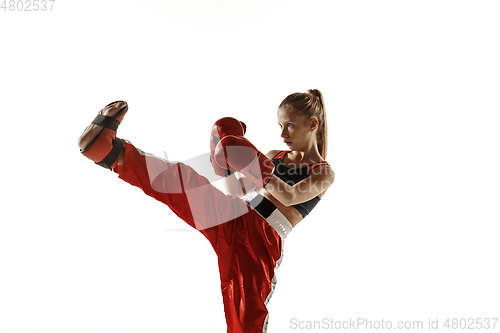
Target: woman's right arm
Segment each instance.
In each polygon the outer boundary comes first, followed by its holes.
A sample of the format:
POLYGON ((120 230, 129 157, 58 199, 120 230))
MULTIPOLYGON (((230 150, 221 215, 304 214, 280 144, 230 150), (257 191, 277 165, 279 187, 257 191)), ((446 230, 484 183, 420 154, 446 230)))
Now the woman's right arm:
POLYGON ((226 194, 235 196, 240 198, 244 196, 253 190, 258 186, 238 172, 239 173, 232 173, 227 177, 223 177, 223 184, 226 194))

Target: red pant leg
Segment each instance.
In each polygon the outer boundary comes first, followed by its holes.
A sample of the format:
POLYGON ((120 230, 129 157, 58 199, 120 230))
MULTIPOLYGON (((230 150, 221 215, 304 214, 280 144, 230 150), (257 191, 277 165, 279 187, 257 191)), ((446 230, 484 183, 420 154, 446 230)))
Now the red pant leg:
POLYGON ((228 333, 257 333, 266 332, 268 315, 267 304, 273 292, 276 283, 275 268, 279 266, 282 256, 282 240, 276 231, 254 210, 237 219, 235 237, 231 248, 225 247, 226 252, 218 253, 221 283, 228 333))
MULTIPOLYGON (((233 220, 237 217, 247 213, 250 209, 242 200, 233 196, 227 196, 211 184, 206 178, 201 176, 189 166, 182 163, 173 163, 144 152, 134 147, 131 143, 126 141, 123 167, 117 167, 113 170, 119 174, 119 178, 142 189, 146 194, 169 206, 174 213, 191 226, 197 229, 208 238, 214 248, 216 243, 218 228, 213 228, 219 225, 233 220)), ((231 231, 228 225, 224 230, 231 231)))

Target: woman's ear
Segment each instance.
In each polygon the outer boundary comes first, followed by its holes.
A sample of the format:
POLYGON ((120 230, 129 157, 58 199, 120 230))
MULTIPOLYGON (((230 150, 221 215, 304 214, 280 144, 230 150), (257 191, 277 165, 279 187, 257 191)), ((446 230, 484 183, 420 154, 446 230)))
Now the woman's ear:
POLYGON ((312 119, 311 117, 310 124, 310 130, 312 131, 318 128, 318 122, 317 118, 313 117, 312 119))

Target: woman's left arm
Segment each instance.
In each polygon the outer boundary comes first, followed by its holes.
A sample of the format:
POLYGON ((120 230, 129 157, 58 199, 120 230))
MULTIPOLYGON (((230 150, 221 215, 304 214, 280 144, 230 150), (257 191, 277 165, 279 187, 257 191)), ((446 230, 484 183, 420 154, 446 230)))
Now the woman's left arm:
POLYGON ((313 198, 328 189, 335 179, 335 175, 332 169, 327 165, 323 165, 313 169, 308 177, 292 186, 291 186, 279 178, 274 174, 265 186, 265 187, 271 194, 285 206, 290 206, 311 200, 313 198))

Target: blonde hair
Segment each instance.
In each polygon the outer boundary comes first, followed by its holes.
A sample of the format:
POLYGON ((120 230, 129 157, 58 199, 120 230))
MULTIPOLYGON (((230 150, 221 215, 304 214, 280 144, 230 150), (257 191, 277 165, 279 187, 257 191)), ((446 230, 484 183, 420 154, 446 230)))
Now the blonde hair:
POLYGON ((326 160, 328 141, 328 133, 326 111, 323 97, 321 92, 316 89, 309 89, 307 93, 294 93, 286 97, 280 104, 279 108, 289 108, 292 112, 296 112, 301 115, 305 116, 307 120, 311 119, 315 116, 318 120, 318 127, 316 135, 318 151, 324 160, 326 160))

